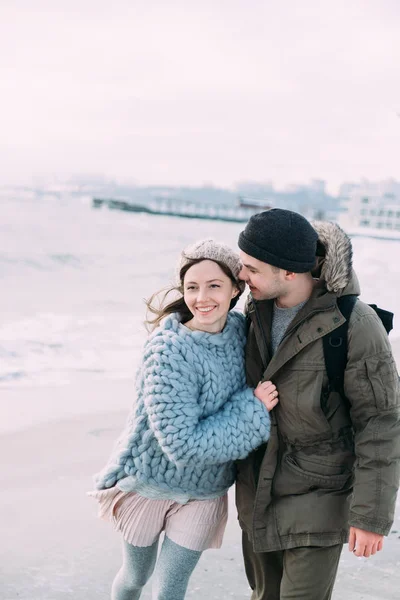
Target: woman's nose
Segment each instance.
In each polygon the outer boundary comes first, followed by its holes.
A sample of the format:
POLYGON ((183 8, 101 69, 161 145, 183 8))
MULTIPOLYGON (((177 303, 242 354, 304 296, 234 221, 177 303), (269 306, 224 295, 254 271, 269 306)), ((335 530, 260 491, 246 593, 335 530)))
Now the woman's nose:
POLYGON ((203 300, 207 299, 208 292, 206 288, 200 288, 198 292, 198 300, 205 301, 203 300))

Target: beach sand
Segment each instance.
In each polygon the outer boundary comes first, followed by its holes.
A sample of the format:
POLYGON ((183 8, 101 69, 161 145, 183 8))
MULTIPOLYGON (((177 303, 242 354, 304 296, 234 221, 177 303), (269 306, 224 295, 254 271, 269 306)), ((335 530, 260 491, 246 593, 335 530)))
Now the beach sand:
MULTIPOLYGON (((37 404, 39 413, 44 414, 43 406, 54 404, 54 390, 1 390, 2 410, 12 403, 15 418, 21 416, 14 430, 0 434, 0 453, 2 460, 0 506, 0 596, 2 600, 59 600, 69 598, 76 600, 108 600, 111 582, 120 565, 120 539, 110 524, 96 519, 97 504, 85 494, 91 487, 91 477, 103 464, 126 419, 127 410, 106 410, 107 402, 116 407, 104 395, 113 391, 120 395, 117 406, 128 405, 132 386, 130 381, 93 385, 90 392, 98 402, 97 407, 101 412, 79 415, 79 400, 82 396, 82 386, 71 385, 58 392, 58 398, 73 399, 73 417, 52 411, 53 421, 43 423, 38 416, 29 418, 37 404)), ((393 600, 399 597, 400 581, 400 508, 399 504, 392 532, 386 540, 384 551, 370 559, 356 559, 344 546, 334 598, 338 600, 351 595, 353 600, 393 600)), ((230 599, 243 600, 250 598, 241 558, 241 535, 236 519, 233 490, 230 494, 230 515, 226 535, 222 549, 205 552, 191 580, 186 598, 216 600, 230 599)), ((144 600, 152 598, 148 585, 142 596, 144 600)), ((399 359, 399 344, 395 345, 396 354, 399 359)))

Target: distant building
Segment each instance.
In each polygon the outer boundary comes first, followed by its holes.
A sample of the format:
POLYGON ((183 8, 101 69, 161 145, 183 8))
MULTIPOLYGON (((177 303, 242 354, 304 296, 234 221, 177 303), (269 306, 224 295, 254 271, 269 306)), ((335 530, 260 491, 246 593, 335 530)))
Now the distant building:
POLYGON ((390 181, 381 183, 372 183, 366 182, 360 185, 352 185, 342 186, 340 200, 344 211, 341 216, 340 222, 345 229, 360 229, 364 228, 391 231, 400 231, 400 193, 399 184, 390 181))
POLYGON ((339 205, 337 197, 333 197, 326 192, 325 186, 325 182, 321 180, 314 180, 308 185, 291 185, 282 190, 276 190, 272 183, 242 182, 235 188, 241 198, 247 198, 255 208, 258 206, 272 206, 292 210, 302 214, 309 219, 326 220, 336 220, 339 213, 339 205))

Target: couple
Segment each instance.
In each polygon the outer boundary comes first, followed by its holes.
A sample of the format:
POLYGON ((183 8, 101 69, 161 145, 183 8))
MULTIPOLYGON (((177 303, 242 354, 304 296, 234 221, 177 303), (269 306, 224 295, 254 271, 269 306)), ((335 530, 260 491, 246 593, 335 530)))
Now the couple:
POLYGON ((348 353, 344 384, 346 398, 330 388, 325 366, 322 337, 346 321, 337 306, 339 296, 360 293, 352 265, 351 242, 339 227, 330 223, 310 224, 303 216, 288 210, 274 209, 253 216, 239 238, 240 257, 228 247, 208 239, 183 250, 179 266, 178 299, 155 309, 154 330, 146 343, 136 382, 136 401, 125 429, 106 467, 96 477, 96 491, 91 493, 99 501, 101 517, 111 520, 123 536, 123 564, 112 585, 112 600, 137 600, 154 569, 153 596, 156 600, 183 600, 189 579, 204 549, 221 546, 227 518, 227 491, 236 477, 236 502, 243 534, 243 552, 246 572, 254 600, 324 600, 331 597, 342 547, 346 541, 355 555, 367 557, 382 549, 383 536, 388 534, 393 520, 400 465, 400 428, 398 376, 386 333, 374 310, 358 300, 349 320, 348 353), (244 316, 233 309, 247 282, 251 291, 244 316), (161 531, 166 534, 157 559, 158 542, 161 531))

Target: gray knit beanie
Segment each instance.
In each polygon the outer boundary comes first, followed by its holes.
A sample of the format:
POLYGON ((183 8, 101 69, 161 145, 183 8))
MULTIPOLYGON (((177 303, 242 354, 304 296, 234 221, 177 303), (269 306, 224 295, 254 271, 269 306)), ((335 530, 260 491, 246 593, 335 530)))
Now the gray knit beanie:
POLYGON ((245 290, 245 282, 239 279, 239 273, 242 267, 239 256, 228 246, 222 243, 217 242, 211 239, 206 239, 194 243, 184 249, 179 260, 177 271, 178 280, 181 282, 181 272, 184 267, 193 260, 208 259, 225 265, 231 273, 241 293, 245 290))
POLYGON ((240 249, 247 254, 261 261, 282 269, 298 273, 304 273, 312 270, 315 266, 318 235, 307 219, 298 213, 289 210, 276 208, 262 212, 251 217, 244 230, 240 234, 238 244, 240 249))

